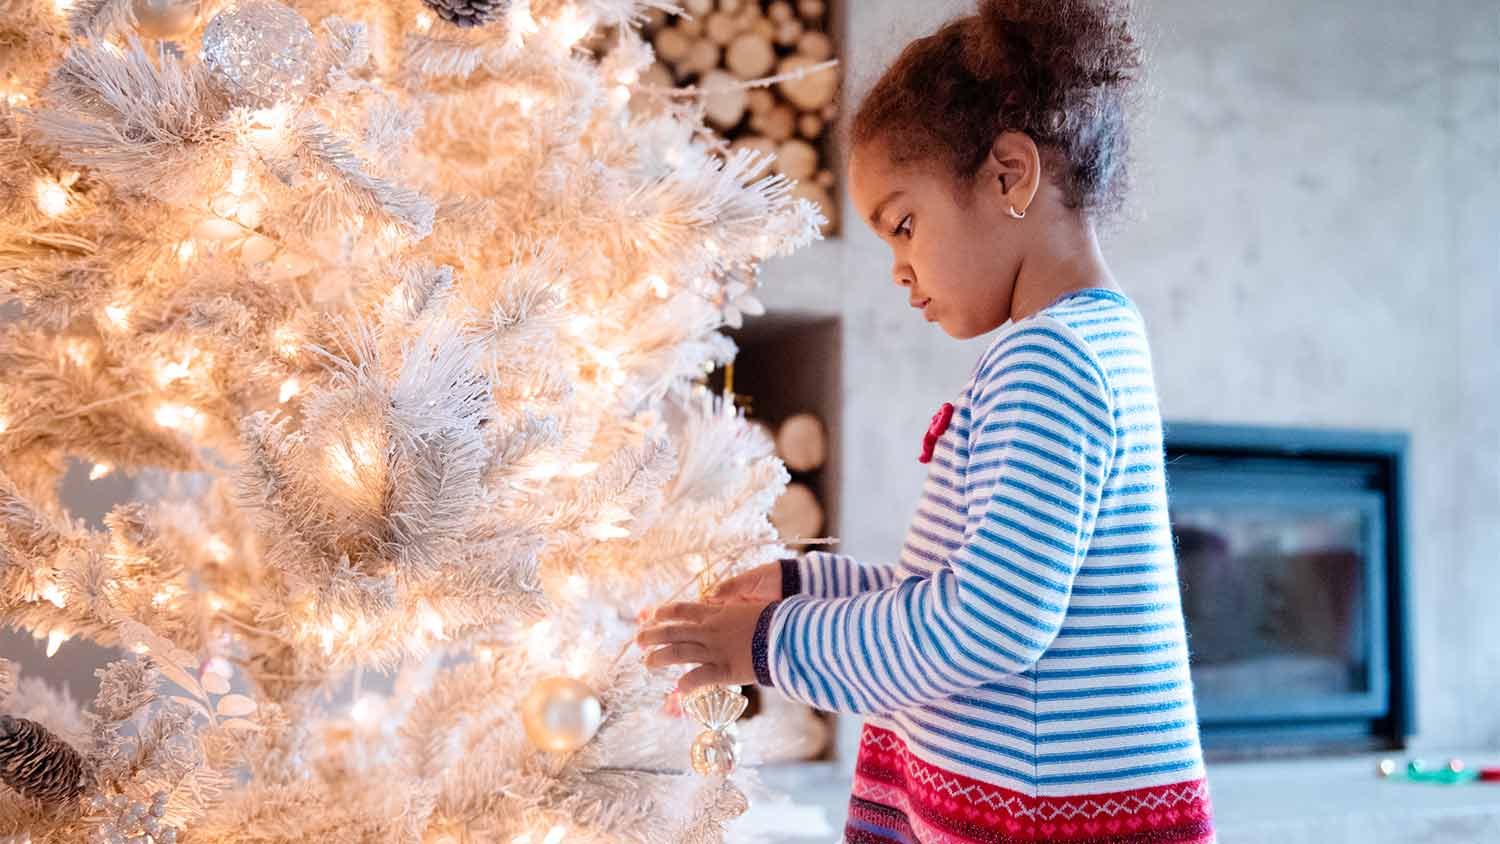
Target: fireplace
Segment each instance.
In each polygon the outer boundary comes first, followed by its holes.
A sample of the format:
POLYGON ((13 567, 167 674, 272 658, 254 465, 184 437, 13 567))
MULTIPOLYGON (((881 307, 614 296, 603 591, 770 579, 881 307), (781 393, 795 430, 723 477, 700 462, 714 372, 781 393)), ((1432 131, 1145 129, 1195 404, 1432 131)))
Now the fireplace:
POLYGON ((1168 483, 1196 695, 1205 748, 1217 755, 1283 753, 1336 748, 1400 748, 1414 726, 1404 525, 1406 436, 1402 434, 1190 424, 1167 426, 1168 483))

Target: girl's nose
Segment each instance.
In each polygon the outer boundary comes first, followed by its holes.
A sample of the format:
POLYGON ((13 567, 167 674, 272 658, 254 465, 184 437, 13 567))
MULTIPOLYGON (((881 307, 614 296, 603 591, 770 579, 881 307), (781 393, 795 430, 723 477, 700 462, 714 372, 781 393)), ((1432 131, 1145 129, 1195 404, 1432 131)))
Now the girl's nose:
POLYGON ((913 284, 912 274, 908 267, 898 265, 893 267, 892 275, 896 284, 901 287, 911 287, 913 284))

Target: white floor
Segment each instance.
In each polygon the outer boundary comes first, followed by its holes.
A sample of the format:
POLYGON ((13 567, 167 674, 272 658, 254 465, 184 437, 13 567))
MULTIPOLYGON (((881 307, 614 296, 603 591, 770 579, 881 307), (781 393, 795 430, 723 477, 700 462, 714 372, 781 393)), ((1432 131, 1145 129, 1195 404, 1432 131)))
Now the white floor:
MULTIPOLYGON (((1449 786, 1380 779, 1376 773, 1379 756, 1351 756, 1338 759, 1217 764, 1209 766, 1220 844, 1500 844, 1500 782, 1449 786)), ((839 764, 816 764, 761 768, 760 776, 768 789, 789 796, 792 802, 762 798, 736 829, 735 840, 794 843, 835 841, 842 826, 850 776, 839 764)), ((1476 762, 1500 762, 1500 753, 1492 753, 1488 760, 1479 755, 1462 757, 1476 762)))

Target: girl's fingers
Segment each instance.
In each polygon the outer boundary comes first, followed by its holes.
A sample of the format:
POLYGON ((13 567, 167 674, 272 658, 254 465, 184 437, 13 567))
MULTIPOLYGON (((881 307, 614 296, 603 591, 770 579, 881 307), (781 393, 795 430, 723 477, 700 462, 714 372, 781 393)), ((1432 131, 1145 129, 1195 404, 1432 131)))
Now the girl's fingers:
POLYGON ((717 612, 717 608, 699 603, 679 602, 664 605, 656 610, 653 621, 658 622, 700 622, 704 621, 717 612))
POLYGON ((686 672, 678 682, 678 688, 681 693, 686 695, 701 687, 727 683, 729 678, 729 671, 723 666, 712 664, 705 664, 686 672))
POLYGON ((705 598, 710 601, 721 601, 734 595, 746 591, 750 578, 750 573, 743 573, 724 580, 715 586, 705 598))
POLYGON ((711 662, 716 655, 706 646, 693 642, 676 642, 653 651, 647 657, 645 663, 649 668, 660 668, 671 665, 692 664, 702 664, 711 662))
POLYGON ((651 626, 641 629, 637 634, 635 640, 640 646, 666 645, 680 643, 688 643, 701 644, 703 629, 697 625, 679 624, 668 624, 651 626))

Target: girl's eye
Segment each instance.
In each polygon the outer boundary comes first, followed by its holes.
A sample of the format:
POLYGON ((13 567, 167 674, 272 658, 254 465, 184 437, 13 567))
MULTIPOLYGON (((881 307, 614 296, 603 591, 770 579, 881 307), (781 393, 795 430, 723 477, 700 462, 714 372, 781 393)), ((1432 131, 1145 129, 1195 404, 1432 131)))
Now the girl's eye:
POLYGON ((910 237, 912 232, 911 227, 912 216, 909 214, 904 216, 892 231, 892 236, 903 236, 910 237))

